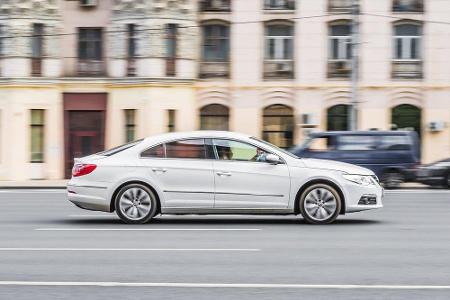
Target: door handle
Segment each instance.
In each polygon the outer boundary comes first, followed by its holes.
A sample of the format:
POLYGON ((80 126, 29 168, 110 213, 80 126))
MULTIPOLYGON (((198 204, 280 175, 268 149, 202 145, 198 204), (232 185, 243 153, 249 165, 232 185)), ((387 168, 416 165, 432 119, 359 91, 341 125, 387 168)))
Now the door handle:
POLYGON ((219 176, 229 176, 233 175, 229 172, 222 172, 220 171, 215 173, 219 176))
POLYGON ((164 173, 168 170, 167 169, 163 168, 152 168, 152 171, 155 172, 160 172, 164 173))

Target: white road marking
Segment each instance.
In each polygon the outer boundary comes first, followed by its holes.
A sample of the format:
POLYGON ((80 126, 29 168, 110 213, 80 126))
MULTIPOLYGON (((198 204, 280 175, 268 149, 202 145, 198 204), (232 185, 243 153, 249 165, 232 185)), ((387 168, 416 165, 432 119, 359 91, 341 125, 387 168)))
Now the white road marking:
POLYGON ((200 252, 204 251, 213 252, 218 251, 249 252, 254 252, 261 251, 261 249, 250 249, 242 248, 244 249, 236 248, 0 248, 0 252, 3 251, 7 252, 10 251, 71 251, 130 251, 145 251, 143 252, 150 251, 193 251, 200 252))
POLYGON ((100 217, 116 217, 117 219, 117 215, 113 214, 89 214, 91 215, 83 214, 71 214, 73 215, 69 215, 69 217, 73 217, 77 218, 82 217, 90 217, 94 218, 95 216, 95 218, 100 217))
POLYGON ((37 228, 33 230, 40 231, 259 231, 262 229, 254 228, 37 228))
POLYGON ((450 290, 450 285, 370 285, 348 284, 262 284, 219 283, 182 283, 160 282, 97 282, 45 281, 0 281, 0 286, 85 286, 108 287, 157 287, 180 288, 254 288, 277 289, 361 289, 397 290, 450 290))
POLYGON ((63 193, 67 193, 67 190, 65 189, 0 189, 0 193, 20 194, 30 194, 41 193, 39 194, 46 193, 53 193, 58 194, 63 193))

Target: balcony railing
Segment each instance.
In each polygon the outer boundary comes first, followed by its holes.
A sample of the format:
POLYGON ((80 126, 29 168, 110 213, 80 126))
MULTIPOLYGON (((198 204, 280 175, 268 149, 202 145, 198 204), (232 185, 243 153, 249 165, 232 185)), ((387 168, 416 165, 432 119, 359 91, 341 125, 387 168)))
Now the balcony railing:
POLYGON ((394 0, 393 3, 393 12, 400 13, 420 13, 424 12, 424 5, 423 0, 394 0))
POLYGON ((328 61, 327 72, 327 77, 330 78, 349 78, 351 75, 352 70, 351 67, 351 60, 330 60, 328 61))
POLYGON ((199 74, 200 78, 228 78, 229 76, 229 62, 210 62, 202 61, 204 62, 200 62, 200 72, 199 74))
POLYGON ((78 59, 78 66, 77 72, 79 76, 101 76, 105 75, 104 65, 104 61, 102 60, 84 60, 80 59, 79 61, 78 59))
POLYGON ((200 2, 200 11, 205 12, 230 12, 231 9, 230 0, 204 0, 200 2))
POLYGON ((290 79, 294 78, 294 61, 292 60, 265 60, 264 63, 263 73, 263 77, 266 79, 290 79))
POLYGON ((264 9, 267 10, 295 10, 295 0, 286 0, 282 1, 278 0, 266 0, 264 4, 264 9))
POLYGON ((419 79, 423 78, 423 62, 420 60, 393 60, 392 63, 392 78, 403 79, 419 79))
POLYGON ((328 3, 328 11, 332 13, 351 13, 352 9, 352 0, 329 0, 328 3))
POLYGON ((133 58, 129 58, 127 61, 127 76, 136 76, 136 60, 133 58))
POLYGON ((31 75, 34 76, 41 76, 42 74, 42 58, 38 57, 39 58, 32 58, 31 61, 31 75))

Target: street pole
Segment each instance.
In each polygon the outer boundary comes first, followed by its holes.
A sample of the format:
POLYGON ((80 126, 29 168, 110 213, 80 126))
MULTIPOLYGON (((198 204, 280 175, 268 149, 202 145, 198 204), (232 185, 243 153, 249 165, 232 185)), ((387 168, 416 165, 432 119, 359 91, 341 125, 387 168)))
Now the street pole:
POLYGON ((351 28, 352 36, 351 46, 352 51, 351 56, 351 99, 349 125, 350 130, 354 131, 358 129, 357 122, 358 124, 358 82, 359 60, 359 12, 359 0, 353 0, 352 5, 352 24, 351 28))

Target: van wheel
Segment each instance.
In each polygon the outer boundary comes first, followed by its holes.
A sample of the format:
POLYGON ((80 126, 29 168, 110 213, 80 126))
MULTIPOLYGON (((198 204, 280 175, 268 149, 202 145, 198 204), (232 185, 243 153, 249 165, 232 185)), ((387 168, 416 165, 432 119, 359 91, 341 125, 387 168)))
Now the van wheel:
POLYGON ((450 172, 449 172, 446 177, 446 183, 445 181, 446 185, 445 185, 449 190, 450 188, 450 172))
POLYGON ((334 188, 327 184, 318 183, 320 184, 315 184, 307 188, 301 195, 299 205, 300 211, 303 217, 308 223, 315 224, 328 224, 334 222, 338 216, 341 209, 341 198, 334 188))
POLYGON ((404 182, 405 181, 404 177, 401 173, 394 171, 390 171, 385 173, 382 175, 381 181, 386 189, 395 189, 400 187, 400 184, 404 182))

